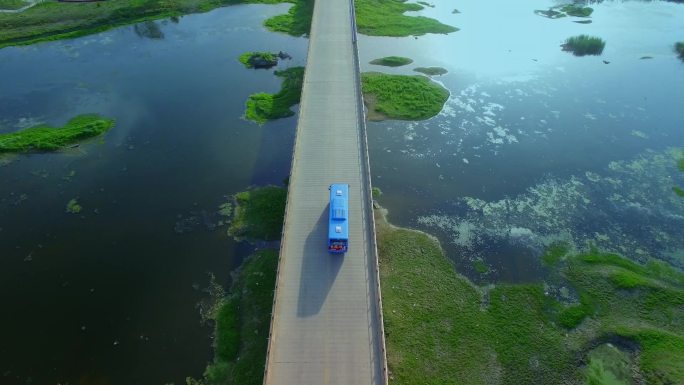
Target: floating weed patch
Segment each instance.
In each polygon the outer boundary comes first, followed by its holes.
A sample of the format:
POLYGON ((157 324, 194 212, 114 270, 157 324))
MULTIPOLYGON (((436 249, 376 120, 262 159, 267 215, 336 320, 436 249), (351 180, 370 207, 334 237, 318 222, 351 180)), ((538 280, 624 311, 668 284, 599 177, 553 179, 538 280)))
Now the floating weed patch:
POLYGON ((435 33, 446 34, 457 31, 457 28, 443 24, 436 20, 421 16, 406 16, 403 12, 412 11, 418 11, 424 8, 420 4, 408 3, 404 0, 355 0, 356 20, 358 31, 363 34, 375 36, 391 36, 400 37, 413 35, 417 36, 429 33, 435 33))
POLYGON ((403 66, 409 64, 413 62, 413 60, 409 58, 396 56, 389 56, 370 61, 370 64, 394 67, 403 66))
POLYGON ((362 89, 364 96, 364 101, 367 105, 369 110, 369 119, 374 120, 392 119, 411 120, 423 120, 437 115, 441 110, 449 95, 448 91, 441 86, 422 76, 391 75, 374 72, 362 73, 362 89))
POLYGON ((628 353, 622 351, 610 343, 599 345, 588 353, 589 364, 586 369, 587 385, 630 385, 634 384, 631 371, 632 371, 633 361, 628 353))
POLYGON ((485 274, 489 272, 490 270, 489 266, 483 261, 479 259, 473 262, 473 267, 477 272, 481 274, 485 274))
POLYGON ((314 0, 287 0, 287 2, 292 2, 295 4, 289 10, 287 14, 275 16, 265 21, 264 25, 272 31, 285 33, 294 36, 299 36, 308 35, 310 31, 313 12, 314 0))
POLYGON ((250 96, 246 103, 246 108, 245 117, 258 123, 262 124, 270 120, 292 116, 294 113, 290 108, 300 102, 304 71, 304 67, 294 67, 281 71, 274 71, 277 76, 284 78, 281 89, 277 94, 259 93, 250 96))
POLYGON ((422 73, 426 75, 433 76, 437 76, 446 74, 449 71, 444 68, 440 67, 418 67, 414 69, 414 71, 422 73))
POLYGON ((601 39, 597 37, 593 37, 586 35, 580 35, 574 37, 568 38, 562 46, 564 51, 572 52, 575 56, 598 55, 600 56, 605 46, 605 42, 601 39))
POLYGON ((73 117, 65 126, 55 128, 43 125, 24 129, 17 132, 5 134, 0 134, 0 153, 7 152, 54 151, 61 149, 85 139, 103 134, 113 127, 115 120, 103 118, 98 115, 90 114, 73 117))
POLYGON ((547 247, 544 253, 541 258, 545 265, 553 266, 557 265, 560 260, 567 255, 570 250, 570 245, 566 242, 560 241, 556 241, 547 247))
POLYGON ((287 191, 283 188, 274 186, 267 186, 239 193, 235 195, 237 206, 235 212, 235 216, 228 230, 229 235, 239 238, 270 240, 280 240, 284 218, 285 204, 287 191))
POLYGON ((72 199, 67 203, 66 208, 66 212, 69 213, 76 214, 81 212, 82 208, 82 206, 78 204, 77 200, 76 199, 72 199))

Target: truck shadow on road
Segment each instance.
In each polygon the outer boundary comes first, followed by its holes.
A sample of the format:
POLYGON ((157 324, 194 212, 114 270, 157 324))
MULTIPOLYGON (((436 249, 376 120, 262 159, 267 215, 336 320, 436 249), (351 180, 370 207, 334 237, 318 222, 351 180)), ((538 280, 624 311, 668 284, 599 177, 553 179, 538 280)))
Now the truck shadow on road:
POLYGON ((337 276, 345 257, 344 255, 333 255, 327 252, 327 231, 329 207, 327 204, 318 219, 314 228, 305 241, 300 278, 300 286, 297 309, 297 317, 308 317, 319 313, 337 276))

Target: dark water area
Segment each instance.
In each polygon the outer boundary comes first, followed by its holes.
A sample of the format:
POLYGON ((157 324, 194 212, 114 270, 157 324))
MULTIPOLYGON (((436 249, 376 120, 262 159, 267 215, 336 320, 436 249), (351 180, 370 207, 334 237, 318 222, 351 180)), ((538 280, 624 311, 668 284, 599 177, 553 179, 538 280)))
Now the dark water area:
POLYGON ((81 113, 97 113, 116 119, 116 126, 104 136, 59 153, 4 156, 0 161, 0 303, 3 311, 0 332, 0 384, 184 384, 187 376, 199 377, 212 357, 211 326, 201 321, 198 303, 206 298, 211 272, 224 287, 230 285, 230 273, 254 248, 247 243, 237 243, 228 237, 217 208, 233 194, 254 185, 280 184, 289 173, 296 117, 259 125, 242 119, 245 99, 254 92, 277 92, 282 81, 269 70, 247 70, 236 60, 246 51, 287 51, 294 59, 280 63, 279 68, 305 65, 307 40, 268 32, 261 25, 266 18, 287 12, 288 6, 233 6, 203 14, 121 28, 83 38, 0 50, 0 132, 10 132, 39 123, 58 125, 81 113), (74 198, 83 209, 78 213, 66 213, 67 203, 74 198))
POLYGON ((684 267, 684 200, 674 194, 671 187, 684 185, 684 176, 676 167, 684 141, 682 105, 684 101, 684 64, 673 51, 674 43, 684 37, 684 5, 666 2, 610 1, 592 3, 591 24, 576 23, 581 18, 548 19, 533 13, 563 3, 551 1, 465 1, 458 4, 437 0, 434 7, 417 12, 461 29, 453 34, 400 38, 360 37, 362 69, 414 75, 413 67, 444 67, 450 72, 433 78, 452 93, 442 112, 430 120, 418 122, 387 121, 369 124, 369 142, 373 183, 384 192, 379 202, 389 209, 391 222, 435 233, 460 272, 479 282, 502 281, 517 282, 542 280, 546 273, 538 260, 545 246, 555 241, 569 242, 575 251, 587 250, 592 244, 642 262, 653 256, 684 267), (596 35, 607 42, 601 56, 576 57, 559 47, 567 38, 581 34, 596 35), (407 67, 390 68, 366 64, 372 59, 392 55, 410 57, 415 61, 407 67), (480 275, 473 267, 476 260, 483 260, 492 271, 480 275))

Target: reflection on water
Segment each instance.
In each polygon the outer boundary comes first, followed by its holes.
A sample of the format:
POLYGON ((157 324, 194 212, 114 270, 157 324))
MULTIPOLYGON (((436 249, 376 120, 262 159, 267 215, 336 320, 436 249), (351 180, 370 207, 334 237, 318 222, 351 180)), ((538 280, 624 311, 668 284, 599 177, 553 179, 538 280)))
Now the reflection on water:
POLYGON ((545 245, 557 239, 567 240, 579 251, 591 244, 641 260, 653 255, 684 267, 684 201, 673 193, 672 187, 684 181, 676 167, 677 151, 671 147, 682 146, 681 112, 672 107, 684 103, 684 67, 671 49, 675 38, 684 35, 684 6, 665 2, 610 1, 593 4, 592 24, 575 24, 576 18, 549 19, 534 14, 534 10, 560 4, 553 3, 491 1, 466 1, 458 4, 459 13, 452 14, 453 4, 442 0, 420 12, 461 28, 455 34, 402 39, 363 37, 360 42, 362 63, 377 57, 395 55, 413 58, 413 65, 385 70, 389 72, 411 74, 413 66, 443 66, 450 72, 434 79, 450 90, 451 96, 440 116, 421 122, 388 121, 368 124, 374 184, 385 192, 380 202, 389 208, 392 221, 437 232, 460 271, 477 278, 472 261, 482 259, 495 270, 488 278, 510 281, 538 279, 545 273, 536 259, 545 245), (566 38, 583 33, 603 38, 607 45, 601 57, 579 57, 561 51, 559 46, 566 38))
POLYGON ((254 184, 279 184, 288 173, 296 119, 285 119, 259 126, 241 118, 246 98, 253 92, 277 92, 281 81, 270 72, 246 70, 237 59, 245 51, 287 51, 294 57, 281 67, 305 65, 306 40, 266 32, 261 25, 265 18, 286 12, 288 5, 274 6, 235 6, 183 17, 179 23, 159 21, 129 26, 78 39, 0 50, 0 133, 43 123, 58 126, 77 114, 94 112, 116 119, 116 126, 104 136, 59 153, 21 155, 2 158, 0 170, 0 296, 3 317, 0 326, 0 383, 4 385, 25 384, 146 384, 183 383, 186 376, 199 377, 212 354, 211 326, 202 324, 198 307, 212 272, 222 284, 229 284, 229 273, 253 248, 230 240, 218 212, 229 196, 254 184), (82 208, 77 212, 66 212, 72 199, 82 208))

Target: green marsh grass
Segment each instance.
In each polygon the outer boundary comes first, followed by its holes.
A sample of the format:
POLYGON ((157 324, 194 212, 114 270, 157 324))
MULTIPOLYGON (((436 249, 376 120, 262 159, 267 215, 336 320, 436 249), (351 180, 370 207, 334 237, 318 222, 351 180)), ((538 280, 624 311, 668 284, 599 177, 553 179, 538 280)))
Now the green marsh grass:
POLYGON ((562 7, 560 10, 570 16, 581 17, 589 17, 593 12, 593 8, 589 7, 584 7, 577 5, 573 4, 569 4, 562 7))
POLYGON ((304 67, 293 67, 282 71, 275 71, 275 75, 284 78, 283 83, 280 91, 276 94, 260 93, 250 95, 246 103, 246 108, 245 117, 260 124, 262 124, 270 120, 292 116, 294 113, 290 108, 300 102, 304 71, 304 67))
POLYGON ((684 42, 677 42, 674 47, 675 51, 683 61, 684 59, 684 42))
POLYGON ((586 35, 579 35, 567 39, 566 41, 562 46, 564 51, 572 52, 575 56, 596 55, 601 55, 605 46, 605 42, 601 39, 597 37, 593 37, 586 35))
POLYGON ((270 52, 247 52, 240 55, 238 59, 246 68, 253 68, 253 60, 262 60, 269 63, 272 63, 273 66, 277 65, 278 59, 277 54, 270 52))
POLYGON ((388 119, 415 120, 423 120, 437 115, 441 110, 449 95, 448 91, 438 84, 433 82, 428 78, 420 75, 412 76, 383 74, 375 72, 362 73, 362 88, 364 99, 369 108, 369 119, 375 120, 388 119))
POLYGON ((238 193, 234 196, 237 203, 235 210, 235 216, 228 230, 229 235, 239 238, 266 240, 280 240, 284 217, 285 204, 287 191, 283 188, 274 186, 266 186, 238 193))
POLYGON ((0 10, 13 10, 18 9, 26 5, 29 5, 23 0, 0 0, 0 10))
POLYGON ((82 36, 100 32, 120 26, 164 18, 176 18, 185 14, 207 12, 218 7, 246 3, 275 4, 285 2, 295 3, 288 14, 274 17, 265 21, 267 28, 275 31, 288 33, 297 36, 308 33, 311 17, 310 11, 312 0, 125 0, 71 3, 47 0, 19 14, 0 13, 0 48, 12 45, 23 45, 82 36))
POLYGON ((106 132, 114 126, 114 119, 107 119, 95 114, 86 114, 74 117, 61 127, 51 127, 43 125, 29 128, 13 133, 0 134, 0 153, 15 152, 48 151, 55 151, 77 143, 82 140, 100 135, 106 132))
POLYGON ((376 36, 388 36, 401 37, 413 35, 417 36, 429 33, 442 34, 447 34, 453 32, 458 31, 458 28, 443 24, 436 20, 421 16, 408 16, 403 14, 408 11, 418 11, 424 8, 420 4, 412 3, 408 3, 404 0, 355 0, 356 20, 358 30, 361 34, 376 36))
POLYGON ((440 76, 445 74, 449 72, 445 68, 439 67, 418 67, 413 70, 415 71, 430 76, 440 76))
POLYGON ((66 208, 66 212, 68 213, 77 214, 81 212, 82 210, 82 206, 78 204, 77 200, 76 199, 72 199, 67 203, 66 208))
POLYGON ((262 250, 247 258, 237 273, 229 294, 221 302, 213 316, 215 323, 214 338, 214 360, 207 366, 201 379, 186 378, 187 385, 261 385, 263 381, 263 372, 265 363, 272 306, 278 260, 278 252, 273 250, 262 250))
POLYGON ((396 56, 389 56, 370 61, 370 64, 394 67, 402 66, 407 65, 413 62, 413 60, 409 58, 396 56))
POLYGON ((591 349, 607 340, 620 339, 631 342, 639 350, 640 362, 637 372, 650 384, 664 385, 684 382, 684 291, 684 274, 664 262, 652 261, 642 265, 616 255, 593 251, 586 254, 558 256, 568 251, 557 246, 551 264, 562 281, 578 292, 579 300, 565 305, 546 292, 542 283, 502 284, 480 288, 455 272, 454 267, 444 256, 437 241, 423 233, 391 227, 377 210, 376 215, 388 361, 395 384, 438 383, 476 384, 591 383, 596 377, 611 378, 618 370, 606 364, 602 372, 585 370, 591 349))

